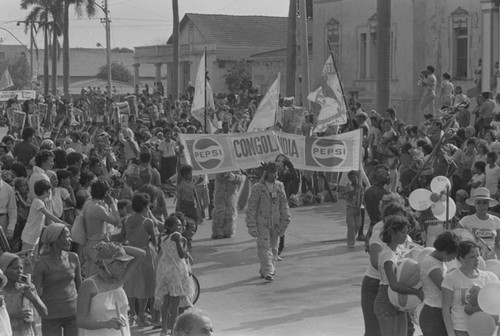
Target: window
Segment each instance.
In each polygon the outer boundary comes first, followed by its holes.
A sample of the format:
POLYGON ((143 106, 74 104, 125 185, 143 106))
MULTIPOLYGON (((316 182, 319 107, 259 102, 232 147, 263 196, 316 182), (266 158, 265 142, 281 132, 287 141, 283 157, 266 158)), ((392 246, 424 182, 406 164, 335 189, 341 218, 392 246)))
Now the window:
POLYGON ((188 41, 189 43, 193 43, 194 41, 194 24, 190 23, 188 27, 189 31, 188 29, 188 41))
POLYGON ((451 13, 452 47, 452 68, 454 78, 463 79, 468 78, 469 74, 468 66, 470 57, 469 52, 469 40, 468 19, 469 13, 459 6, 455 11, 451 13))
MULTIPOLYGON (((359 60, 359 68, 358 79, 369 79, 373 80, 377 78, 377 55, 378 43, 376 19, 376 13, 369 20, 366 26, 358 27, 358 38, 359 60)), ((394 53, 396 49, 396 43, 395 36, 396 26, 392 24, 390 42, 391 54, 391 78, 395 79, 395 68, 394 70, 395 60, 394 53)))
POLYGON ((335 60, 336 65, 340 63, 340 23, 333 18, 326 24, 325 30, 327 45, 327 52, 326 59, 330 52, 330 48, 333 53, 335 60))
POLYGON ((366 62, 367 52, 367 34, 365 33, 361 33, 360 36, 360 71, 359 78, 362 79, 367 79, 367 66, 366 62))

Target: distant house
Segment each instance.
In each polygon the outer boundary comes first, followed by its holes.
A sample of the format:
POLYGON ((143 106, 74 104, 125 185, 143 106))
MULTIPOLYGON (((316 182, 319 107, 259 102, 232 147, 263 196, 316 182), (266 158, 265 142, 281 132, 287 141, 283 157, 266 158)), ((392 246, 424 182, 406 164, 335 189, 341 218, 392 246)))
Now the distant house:
MULTIPOLYGON (((282 49, 286 48, 287 36, 287 17, 246 16, 200 14, 187 13, 180 22, 180 85, 179 89, 182 94, 187 88, 190 81, 194 86, 197 69, 203 52, 207 51, 207 70, 209 74, 211 85, 214 93, 228 92, 225 76, 235 63, 243 60, 247 62, 258 61, 267 58, 266 62, 271 61, 274 51, 281 57, 286 56, 282 49)), ((143 65, 152 64, 156 65, 156 79, 162 79, 166 73, 167 81, 166 94, 172 94, 171 86, 168 80, 173 74, 173 53, 172 36, 165 45, 135 47, 135 56, 136 76, 141 77, 143 70, 143 65), (162 75, 162 65, 167 66, 162 75)), ((253 87, 262 88, 268 87, 276 77, 278 71, 284 71, 284 57, 281 61, 273 60, 273 65, 268 66, 269 73, 264 73, 261 69, 256 75, 252 74, 253 87)))
MULTIPOLYGON (((70 48, 70 85, 77 82, 89 82, 101 83, 95 80, 100 67, 106 64, 106 53, 104 48, 70 48)), ((111 62, 120 63, 133 74, 134 52, 111 52, 111 62)), ((144 66, 138 83, 142 85, 147 84, 152 88, 155 77, 153 66, 144 66)), ((39 56, 37 61, 35 57, 34 68, 34 73, 38 75, 39 82, 43 84, 43 65, 44 53, 42 49, 38 51, 39 56)), ((57 87, 62 94, 63 77, 62 54, 57 63, 57 87)), ((51 77, 51 60, 49 60, 49 77, 51 77)), ((100 88, 104 90, 107 84, 100 88)), ((120 83, 120 87, 124 84, 120 83)))

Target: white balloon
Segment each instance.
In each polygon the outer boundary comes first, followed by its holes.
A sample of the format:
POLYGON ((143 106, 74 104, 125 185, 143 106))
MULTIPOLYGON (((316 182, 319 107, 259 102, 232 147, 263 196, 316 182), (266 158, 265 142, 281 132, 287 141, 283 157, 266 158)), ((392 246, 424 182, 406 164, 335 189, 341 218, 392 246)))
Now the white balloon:
POLYGON ((485 312, 492 315, 498 315, 500 312, 500 282, 493 282, 487 284, 483 286, 479 292, 478 297, 478 303, 480 308, 485 312))
MULTIPOLYGON (((456 205, 454 201, 450 196, 449 199, 449 204, 448 219, 450 219, 455 215, 456 211, 456 205)), ((440 220, 441 221, 446 221, 446 203, 445 206, 445 210, 443 213, 439 214, 438 215, 433 213, 436 219, 440 220)))
POLYGON ((445 212, 446 208, 446 204, 442 202, 439 201, 432 204, 431 209, 432 212, 435 216, 440 215, 445 212))
POLYGON ((450 191, 451 189, 451 183, 449 179, 445 176, 437 176, 432 179, 430 185, 432 192, 436 193, 440 193, 447 190, 447 186, 450 191))
POLYGON ((428 209, 433 203, 430 199, 432 192, 426 189, 416 189, 410 194, 409 199, 410 206, 415 210, 418 211, 422 211, 428 209))

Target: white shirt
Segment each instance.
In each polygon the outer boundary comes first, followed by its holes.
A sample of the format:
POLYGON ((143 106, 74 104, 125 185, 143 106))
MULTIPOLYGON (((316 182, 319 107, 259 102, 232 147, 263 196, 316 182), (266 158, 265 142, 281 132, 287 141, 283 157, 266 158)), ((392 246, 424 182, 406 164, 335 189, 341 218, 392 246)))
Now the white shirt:
POLYGON ((476 241, 481 247, 481 255, 485 260, 490 259, 492 254, 484 245, 479 239, 480 237, 492 251, 494 254, 495 250, 495 242, 497 235, 497 231, 500 230, 500 218, 490 214, 488 214, 488 219, 484 220, 479 219, 475 214, 463 217, 460 221, 460 225, 472 233, 476 239, 476 241))
POLYGON ((158 150, 162 152, 162 157, 166 158, 169 157, 175 157, 176 155, 175 150, 176 144, 174 141, 170 140, 167 142, 166 140, 162 140, 159 145, 158 148, 158 150))
POLYGON ((52 211, 54 215, 58 218, 61 218, 64 208, 64 201, 70 197, 70 195, 67 189, 60 187, 56 188, 55 187, 54 193, 52 196, 52 211))
POLYGON ((420 276, 422 283, 422 287, 424 294, 424 303, 431 307, 440 308, 442 307, 442 296, 441 289, 436 286, 429 276, 432 271, 439 269, 443 272, 443 277, 447 272, 447 268, 444 262, 440 261, 429 255, 428 254, 420 264, 420 276))
POLYGON ((28 243, 26 244, 34 245, 38 243, 42 229, 45 223, 45 216, 41 210, 46 207, 45 206, 44 202, 37 197, 36 197, 31 204, 25 228, 23 229, 21 237, 22 241, 28 243))
POLYGON ((29 191, 29 199, 32 200, 36 198, 36 196, 34 192, 34 184, 38 181, 44 179, 48 181, 50 184, 50 179, 46 173, 43 169, 37 166, 33 166, 33 172, 29 179, 28 183, 29 191))
POLYGON ((467 324, 470 316, 465 313, 464 308, 467 303, 471 288, 474 286, 482 287, 486 284, 493 282, 498 281, 497 276, 493 273, 479 270, 479 276, 474 279, 469 278, 463 274, 463 272, 458 268, 445 275, 444 279, 442 283, 442 287, 453 292, 453 303, 451 311, 452 322, 455 330, 467 331, 467 324))
POLYGON ((380 252, 378 264, 378 269, 380 281, 379 285, 389 285, 389 284, 386 273, 385 272, 384 264, 388 261, 392 261, 395 267, 396 265, 397 267, 398 256, 395 251, 394 251, 387 245, 385 245, 381 252, 380 252))
POLYGON ((15 192, 11 186, 0 179, 0 214, 7 214, 8 218, 8 224, 7 231, 9 232, 13 232, 15 228, 17 221, 17 205, 16 201, 15 192))

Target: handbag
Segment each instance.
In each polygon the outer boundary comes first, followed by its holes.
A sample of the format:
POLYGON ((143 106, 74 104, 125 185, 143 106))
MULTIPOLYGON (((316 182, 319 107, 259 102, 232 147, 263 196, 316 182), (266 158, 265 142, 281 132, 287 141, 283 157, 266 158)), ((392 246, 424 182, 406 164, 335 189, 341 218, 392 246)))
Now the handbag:
POLYGON ((85 206, 84 206, 81 212, 76 218, 71 228, 71 237, 72 241, 78 244, 83 245, 84 245, 87 239, 87 234, 85 229, 84 216, 83 218, 84 212, 85 206))

